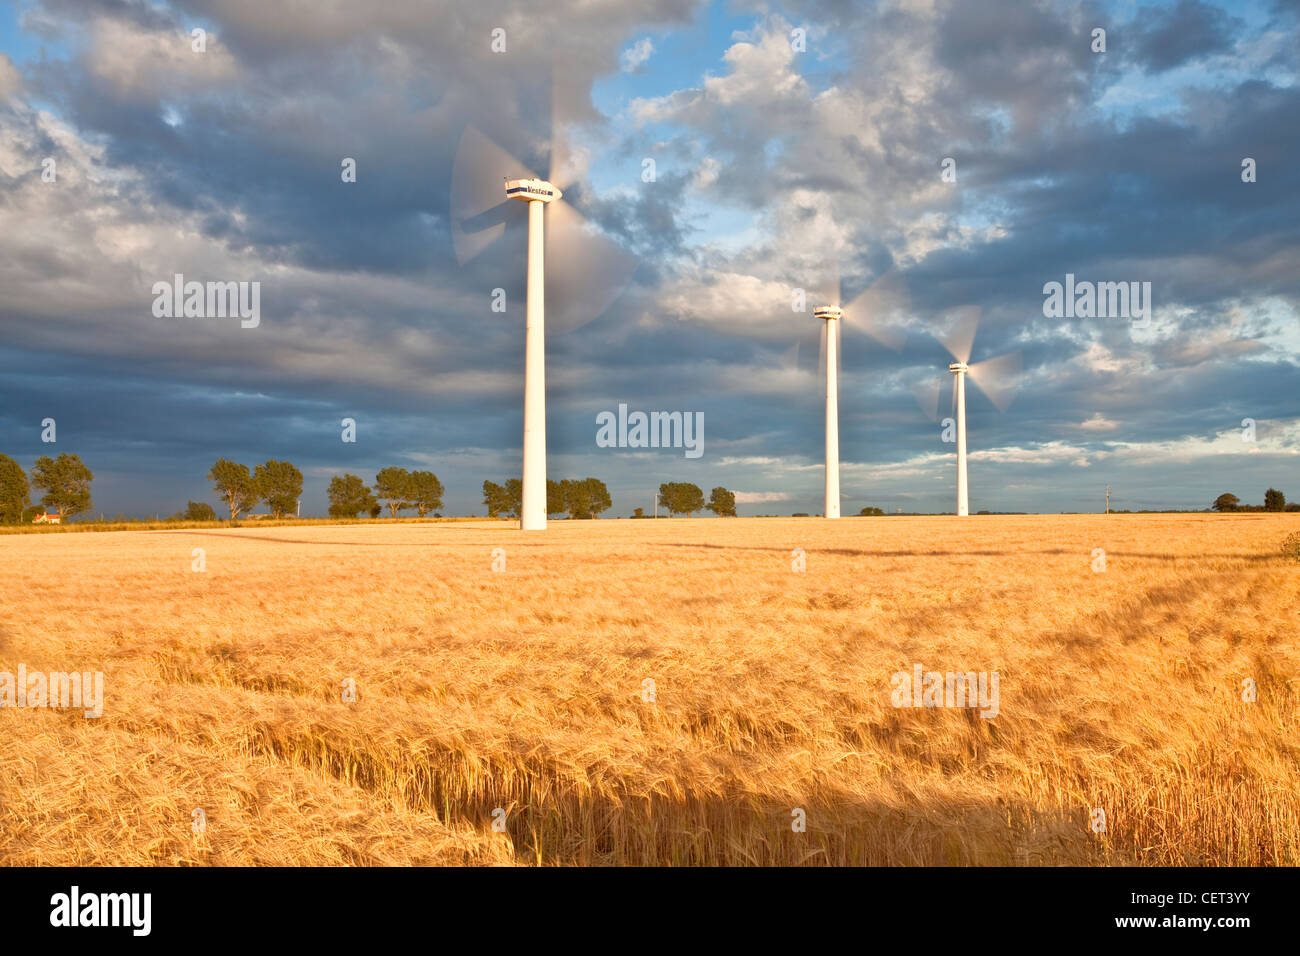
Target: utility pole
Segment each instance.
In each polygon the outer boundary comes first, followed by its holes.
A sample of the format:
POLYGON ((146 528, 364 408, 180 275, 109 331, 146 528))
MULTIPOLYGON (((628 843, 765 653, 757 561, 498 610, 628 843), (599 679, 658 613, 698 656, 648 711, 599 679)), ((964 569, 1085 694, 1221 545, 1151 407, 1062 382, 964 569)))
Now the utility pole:
POLYGON ((1105 512, 1108 516, 1109 512, 1110 485, 1106 485, 1106 491, 1105 496, 1106 506, 1105 504, 1106 510, 1105 512))
POLYGON ((296 517, 301 518, 301 499, 297 499, 297 510, 296 517))
POLYGON ((658 518, 658 504, 659 496, 658 492, 655 492, 654 497, 654 518, 658 518))

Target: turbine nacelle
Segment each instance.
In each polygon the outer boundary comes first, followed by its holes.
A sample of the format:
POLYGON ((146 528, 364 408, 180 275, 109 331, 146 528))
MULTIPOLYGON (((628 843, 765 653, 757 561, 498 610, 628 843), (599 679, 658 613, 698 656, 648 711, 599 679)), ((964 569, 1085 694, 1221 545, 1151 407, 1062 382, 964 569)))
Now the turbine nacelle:
POLYGON ((954 362, 949 365, 949 371, 954 374, 969 373, 969 365, 964 362, 954 362))
POLYGON ((524 201, 531 201, 550 202, 562 198, 562 193, 558 187, 547 181, 534 178, 525 178, 505 181, 505 191, 507 197, 524 201))
POLYGON ((842 311, 839 307, 833 306, 821 306, 814 308, 813 313, 814 317, 827 320, 839 320, 842 316, 842 311))

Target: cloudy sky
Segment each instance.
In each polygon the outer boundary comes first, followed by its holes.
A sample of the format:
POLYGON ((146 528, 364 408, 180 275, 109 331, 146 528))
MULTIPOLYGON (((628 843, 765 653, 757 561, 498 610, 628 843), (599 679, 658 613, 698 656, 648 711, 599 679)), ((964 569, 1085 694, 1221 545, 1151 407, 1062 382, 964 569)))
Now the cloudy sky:
POLYGON ((960 324, 978 318, 971 362, 1005 357, 999 379, 968 389, 971 510, 1098 511, 1108 483, 1114 508, 1203 507, 1224 490, 1256 503, 1271 484, 1300 497, 1300 2, 813 1, 802 3, 562 0, 546 4, 228 0, 20 0, 0 7, 0 449, 28 468, 37 455, 76 451, 95 472, 95 511, 143 515, 216 499, 204 476, 215 458, 292 460, 306 475, 303 513, 323 514, 329 477, 395 465, 435 470, 447 488, 445 514, 482 513, 481 482, 520 474, 526 206, 483 207, 471 185, 508 154, 523 172, 552 175, 579 216, 547 211, 554 235, 576 237, 554 251, 547 348, 549 475, 603 477, 620 515, 645 506, 663 480, 735 489, 742 515, 821 510, 824 400, 814 305, 838 293, 845 305, 840 393, 843 509, 951 510, 956 458, 941 429, 951 409, 948 345, 960 324), (630 410, 703 412, 704 451, 597 447, 596 415, 624 403, 630 410), (156 317, 153 285, 179 273, 189 281, 260 282, 260 320, 156 317), (1076 281, 1151 283, 1150 318, 1045 316, 1045 284, 1076 281), (891 349, 866 332, 874 322, 906 333, 891 349), (41 443, 43 419, 56 419, 57 443, 41 443), (356 419, 357 442, 342 442, 341 419, 356 419), (356 182, 344 182, 343 160, 356 160, 356 182))

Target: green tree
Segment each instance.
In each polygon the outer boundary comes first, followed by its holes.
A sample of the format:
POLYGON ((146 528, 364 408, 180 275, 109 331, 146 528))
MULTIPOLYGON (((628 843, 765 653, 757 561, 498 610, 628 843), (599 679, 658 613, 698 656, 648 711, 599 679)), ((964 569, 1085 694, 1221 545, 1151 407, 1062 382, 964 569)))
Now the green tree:
POLYGON ((385 502, 393 518, 398 516, 399 511, 413 507, 408 498, 410 487, 410 474, 406 469, 395 467, 388 467, 377 473, 374 488, 374 493, 380 501, 385 502))
POLYGON ((0 524, 15 524, 21 522, 24 512, 30 505, 30 491, 26 474, 17 462, 5 455, 0 454, 0 524))
POLYGON ((223 458, 218 460, 212 467, 207 476, 214 484, 214 489, 228 508, 231 522, 236 521, 241 513, 251 510, 260 499, 256 483, 247 466, 223 458))
POLYGON ((567 512, 570 518, 592 518, 611 507, 612 503, 605 482, 590 477, 585 479, 567 479, 559 482, 559 492, 563 502, 563 510, 567 512))
POLYGON ((1286 503, 1284 494, 1279 490, 1270 487, 1265 493, 1264 504, 1264 510, 1271 512, 1280 512, 1285 511, 1286 503))
POLYGON ((270 460, 256 467, 253 475, 258 496, 267 503, 274 517, 279 518, 296 509, 296 504, 302 493, 303 477, 300 471, 288 461, 270 460))
POLYGON ((557 483, 557 491, 562 503, 560 510, 570 518, 575 518, 584 506, 581 493, 576 491, 573 486, 575 482, 571 479, 563 479, 557 483))
POLYGON ((486 507, 490 518, 500 517, 505 507, 505 492, 504 487, 486 479, 483 483, 483 503, 486 507))
POLYGON ((884 514, 884 512, 882 508, 871 506, 863 507, 859 514, 863 516, 880 516, 884 514))
MULTIPOLYGON (((490 518, 504 516, 519 517, 522 507, 522 481, 518 478, 509 478, 502 486, 490 481, 484 481, 484 502, 488 509, 490 518)), ((547 487, 547 498, 548 514, 553 513, 550 509, 554 502, 555 491, 551 487, 554 483, 548 480, 547 487)), ((560 506, 556 511, 564 510, 560 506)))
POLYGON ((346 474, 333 477, 327 489, 327 493, 330 503, 328 511, 331 517, 339 517, 356 518, 361 512, 369 512, 372 507, 377 508, 378 503, 370 489, 358 475, 346 474))
POLYGON ((371 519, 378 519, 382 513, 382 507, 377 500, 371 499, 375 502, 369 506, 368 513, 371 519))
POLYGON ((561 482, 547 479, 547 515, 562 513, 566 511, 564 492, 561 482))
POLYGON ((176 520, 193 521, 217 521, 215 511, 210 504, 200 502, 188 501, 186 509, 176 515, 176 520))
POLYGON ((712 490, 709 501, 706 507, 720 517, 725 516, 736 517, 735 497, 734 493, 720 486, 712 490))
POLYGON ((1211 507, 1215 510, 1221 512, 1229 512, 1238 510, 1240 499, 1236 495, 1229 493, 1224 493, 1217 497, 1211 507))
POLYGON ((603 481, 589 476, 585 481, 589 503, 589 515, 593 518, 612 507, 612 501, 606 485, 603 481))
POLYGON ((46 492, 40 501, 44 506, 56 508, 61 520, 91 509, 90 485, 94 476, 77 455, 64 453, 53 459, 42 455, 34 464, 31 485, 46 492))
POLYGON ((660 501, 666 506, 670 515, 679 514, 691 515, 704 508, 705 502, 702 490, 696 485, 689 483, 662 483, 659 490, 660 501))
POLYGON ((417 510, 418 516, 422 518, 429 512, 441 508, 443 503, 442 498, 445 489, 442 484, 433 473, 426 471, 415 471, 410 473, 408 487, 408 497, 412 506, 417 510))
POLYGON ((507 513, 515 517, 520 517, 522 510, 522 480, 518 478, 509 478, 504 485, 504 497, 507 513))

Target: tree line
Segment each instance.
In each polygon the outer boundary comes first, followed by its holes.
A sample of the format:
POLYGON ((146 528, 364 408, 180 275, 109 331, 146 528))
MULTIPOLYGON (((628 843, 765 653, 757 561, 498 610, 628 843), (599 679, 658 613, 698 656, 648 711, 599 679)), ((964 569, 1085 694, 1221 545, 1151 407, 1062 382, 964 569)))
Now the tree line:
POLYGON ((1262 506, 1243 504, 1235 494, 1225 492, 1217 497, 1211 506, 1212 510, 1222 513, 1227 512, 1269 512, 1300 511, 1300 503, 1294 502, 1288 504, 1283 492, 1274 488, 1269 488, 1264 494, 1264 502, 1262 506))
MULTIPOLYGON (((394 518, 402 511, 414 509, 421 518, 442 507, 443 485, 432 472, 391 467, 386 467, 377 473, 372 488, 359 476, 350 473, 333 477, 327 489, 330 517, 355 518, 364 513, 376 519, 386 507, 394 518)), ((229 512, 231 522, 264 500, 273 517, 282 517, 292 510, 302 493, 302 473, 288 461, 269 461, 250 471, 248 466, 220 458, 207 475, 229 512)))
POLYGON ((286 461, 270 460, 250 470, 247 465, 221 458, 210 469, 207 476, 228 511, 231 522, 238 520, 239 515, 252 509, 260 502, 265 501, 272 515, 277 518, 295 510, 302 493, 303 475, 295 466, 286 461))
MULTIPOLYGON (((661 484, 659 488, 659 502, 665 505, 670 516, 684 514, 689 516, 701 510, 708 510, 720 517, 736 516, 734 493, 720 486, 713 489, 707 504, 702 490, 696 485, 689 483, 670 482, 661 484)), ((641 509, 637 508, 637 517, 643 517, 641 509)))
MULTIPOLYGON (((44 455, 34 461, 31 477, 10 457, 0 453, 0 524, 28 523, 49 510, 63 520, 91 510, 93 474, 77 455, 65 453, 53 458, 44 455), (32 489, 43 492, 38 505, 31 505, 32 489)), ((388 466, 377 473, 371 486, 354 474, 334 475, 327 490, 331 518, 379 517, 386 508, 392 517, 413 509, 422 518, 442 508, 445 488, 434 473, 388 466)), ((277 519, 295 511, 302 494, 303 475, 292 463, 273 459, 253 467, 222 458, 213 465, 207 475, 233 522, 263 501, 277 519)), ((547 515, 565 514, 574 519, 592 519, 613 507, 607 485, 598 478, 547 480, 547 515)), ((735 493, 720 486, 714 488, 706 502, 703 491, 693 483, 667 482, 660 484, 657 496, 670 515, 693 515, 706 509, 721 517, 736 516, 735 493)), ((490 517, 518 517, 522 506, 522 483, 518 477, 501 482, 483 481, 483 501, 490 517)), ((1243 504, 1238 496, 1227 491, 1216 498, 1210 508, 1219 513, 1300 511, 1300 502, 1288 503, 1282 490, 1268 488, 1262 505, 1243 504)), ((167 520, 210 521, 218 518, 212 505, 190 500, 185 509, 167 520)), ((881 515, 882 509, 867 506, 860 514, 881 515)), ((633 517, 646 518, 643 508, 637 507, 633 517)))
POLYGON ((64 453, 55 458, 41 456, 34 462, 30 483, 26 474, 18 463, 6 455, 0 454, 0 523, 9 524, 26 523, 51 508, 62 520, 90 510, 92 503, 90 488, 94 475, 77 455, 64 453), (37 507, 31 504, 31 492, 33 488, 44 492, 37 507))
POLYGON ((414 509, 421 518, 442 508, 444 487, 434 473, 427 471, 411 471, 397 467, 386 467, 377 473, 373 487, 367 486, 359 476, 348 474, 333 477, 327 490, 330 517, 355 518, 364 513, 377 519, 386 507, 394 519, 401 511, 414 509))
MULTIPOLYGON (((572 519, 591 519, 612 507, 612 501, 605 483, 598 479, 589 477, 584 479, 547 480, 546 505, 548 515, 566 514, 572 519)), ((500 485, 487 479, 483 483, 483 503, 487 508, 489 517, 519 517, 522 506, 522 483, 520 478, 510 478, 500 485)))

